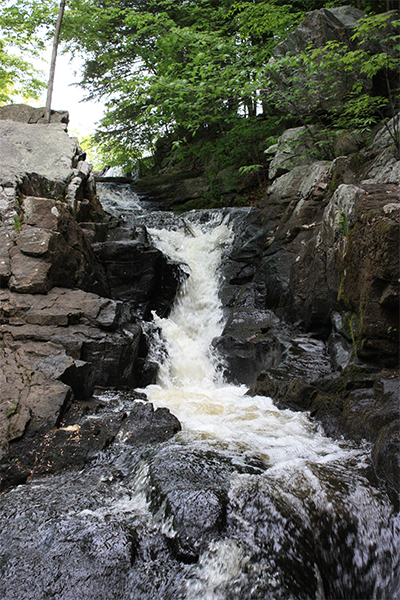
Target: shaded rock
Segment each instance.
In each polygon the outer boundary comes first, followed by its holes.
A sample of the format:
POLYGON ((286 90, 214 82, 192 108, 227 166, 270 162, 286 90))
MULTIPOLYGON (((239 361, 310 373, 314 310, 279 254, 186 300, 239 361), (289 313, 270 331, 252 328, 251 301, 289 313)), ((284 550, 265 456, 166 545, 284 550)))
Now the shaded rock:
POLYGON ((24 255, 17 247, 12 247, 9 252, 10 258, 10 267, 11 275, 9 283, 11 290, 21 293, 46 294, 51 287, 51 283, 49 280, 48 275, 51 265, 47 262, 43 261, 38 258, 24 255))
POLYGON ((210 184, 209 179, 205 176, 202 176, 193 178, 189 179, 180 180, 175 187, 172 200, 172 204, 182 204, 188 200, 198 198, 202 196, 209 190, 210 184))
POLYGON ((97 327, 102 330, 115 330, 127 320, 122 303, 108 298, 103 298, 91 293, 80 290, 72 290, 61 288, 54 288, 45 295, 35 295, 27 294, 21 295, 5 290, 0 291, 0 298, 2 302, 0 312, 0 322, 20 325, 24 323, 41 326, 52 325, 64 327, 80 323, 97 327))
POLYGON ((396 218, 396 211, 385 212, 384 207, 398 199, 397 189, 390 186, 363 186, 363 202, 355 205, 353 225, 343 241, 338 259, 339 297, 348 310, 347 321, 348 334, 353 341, 358 356, 369 361, 376 361, 388 366, 398 365, 399 282, 400 268, 398 257, 398 250, 400 242, 400 220, 396 218))
POLYGON ((353 347, 352 343, 344 338, 344 337, 337 333, 333 333, 329 336, 328 343, 328 350, 332 361, 332 365, 334 369, 339 371, 346 367, 350 362, 353 351, 353 347))
POLYGON ((333 41, 344 42, 350 46, 354 28, 357 21, 364 16, 363 12, 351 6, 343 6, 339 8, 314 10, 306 14, 305 18, 295 31, 289 35, 286 39, 275 47, 274 52, 274 56, 283 56, 288 52, 294 55, 304 50, 311 44, 315 47, 323 47, 329 41, 333 41))
POLYGON ((151 311, 155 310, 160 316, 166 316, 169 312, 173 301, 180 285, 187 275, 178 263, 169 259, 159 250, 153 246, 137 240, 127 240, 123 239, 101 243, 95 243, 93 247, 98 260, 104 267, 113 298, 129 303, 136 315, 141 318, 150 318, 151 311))
POLYGON ((400 118, 400 114, 397 114, 386 122, 380 125, 376 131, 370 144, 369 149, 372 153, 379 154, 386 149, 394 146, 394 140, 395 132, 398 127, 400 118))
POLYGON ((1 491, 13 485, 24 483, 33 476, 40 476, 59 473, 67 469, 80 469, 99 456, 99 452, 109 447, 117 437, 119 443, 134 445, 139 447, 164 441, 170 438, 180 430, 180 422, 166 409, 154 409, 152 404, 136 403, 138 394, 133 393, 129 399, 133 407, 130 411, 116 410, 96 398, 92 398, 84 402, 69 403, 62 417, 52 429, 39 436, 30 428, 23 437, 10 442, 7 454, 3 455, 0 462, 1 491))
POLYGON ((168 440, 181 430, 181 426, 177 418, 166 408, 158 408, 156 411, 151 403, 136 403, 129 415, 122 424, 121 433, 123 441, 131 445, 140 445, 158 443, 168 440))
POLYGON ((2 243, 0 245, 0 288, 7 287, 9 280, 11 276, 11 266, 9 250, 13 247, 14 243, 15 232, 14 232, 7 227, 0 227, 0 239, 2 239, 2 243))
POLYGON ((187 200, 199 197, 199 191, 204 192, 206 184, 203 171, 195 170, 193 171, 181 171, 176 173, 157 176, 146 176, 133 183, 132 187, 139 195, 147 200, 159 202, 164 210, 168 209, 172 202, 176 204, 183 203, 187 200))
POLYGON ((311 154, 311 141, 305 136, 306 132, 305 126, 286 130, 278 140, 276 151, 274 156, 269 166, 268 177, 272 180, 290 171, 294 168, 312 163, 314 159, 311 154))
POLYGON ((99 452, 107 448, 115 438, 118 432, 123 416, 114 414, 91 418, 89 417, 82 419, 79 424, 63 426, 61 422, 59 427, 48 431, 42 436, 36 436, 29 432, 21 439, 14 442, 10 445, 7 455, 3 457, 0 463, 0 489, 4 490, 12 486, 24 483, 33 476, 38 477, 51 474, 55 474, 71 468, 80 469, 96 457, 99 452))
POLYGON ((234 233, 234 239, 231 247, 223 257, 219 271, 220 278, 219 295, 227 316, 230 310, 235 304, 246 305, 250 304, 262 310, 265 306, 263 285, 260 289, 253 285, 251 292, 248 288, 248 284, 252 282, 258 266, 262 258, 263 252, 271 234, 271 223, 264 218, 262 211, 254 208, 250 209, 235 209, 230 215, 230 223, 234 233), (248 299, 249 294, 253 296, 253 300, 248 299))
POLYGON ((82 231, 63 203, 44 198, 27 197, 22 204, 23 223, 20 232, 12 237, 16 246, 9 248, 11 276, 9 280, 9 286, 13 291, 21 293, 38 293, 45 294, 54 286, 61 285, 65 287, 79 287, 87 291, 92 291, 107 296, 109 291, 104 271, 98 263, 82 231))
POLYGON ((28 229, 24 229, 17 238, 17 245, 21 252, 26 255, 38 258, 45 254, 48 250, 50 241, 52 237, 51 233, 47 230, 38 228, 32 228, 28 229))
MULTIPOLYGON (((351 40, 356 22, 364 16, 363 12, 351 6, 344 6, 330 9, 324 8, 306 13, 305 18, 294 31, 282 42, 275 47, 270 64, 289 53, 293 57, 304 51, 309 47, 322 48, 329 42, 333 41, 344 44, 352 49, 356 46, 355 42, 351 40)), ((293 114, 307 114, 316 109, 328 109, 342 102, 347 93, 351 92, 355 79, 338 71, 336 74, 334 91, 330 90, 329 99, 325 98, 327 92, 318 88, 326 82, 320 77, 314 75, 315 87, 307 86, 308 94, 304 93, 301 81, 309 76, 297 71, 296 76, 298 80, 299 92, 295 108, 288 105, 287 110, 293 114)), ((279 74, 276 78, 276 83, 284 89, 287 85, 287 77, 293 74, 288 67, 286 74, 279 74)), ((364 90, 370 90, 372 86, 371 81, 365 77, 363 81, 364 90)))
POLYGON ((213 340, 213 345, 221 359, 225 378, 237 384, 243 384, 251 385, 259 372, 267 368, 271 368, 279 364, 282 354, 282 345, 274 330, 277 321, 275 315, 270 311, 261 312, 252 308, 237 310, 233 312, 221 336, 213 340))
POLYGON ((399 499, 395 494, 399 494, 400 484, 400 426, 399 411, 392 410, 391 413, 395 419, 393 422, 389 423, 382 428, 374 445, 372 456, 373 464, 378 477, 387 484, 392 493, 392 497, 397 503, 399 499))
POLYGON ((305 384, 331 373, 331 362, 324 343, 322 341, 289 329, 282 338, 282 358, 277 366, 260 372, 248 391, 248 395, 263 395, 273 398, 277 405, 296 410, 300 410, 298 393, 305 384))
POLYGON ((315 250, 322 218, 329 195, 330 162, 322 161, 308 166, 296 167, 290 172, 278 178, 268 190, 265 198, 262 203, 263 219, 270 222, 270 235, 254 278, 254 282, 264 282, 266 292, 265 307, 283 310, 295 321, 303 320, 307 329, 315 329, 325 334, 330 328, 329 315, 335 294, 330 289, 329 281, 330 273, 326 266, 325 256, 320 256, 315 250))
POLYGON ((4 343, 1 352, 2 373, 0 383, 1 387, 0 418, 1 449, 4 449, 9 441, 20 438, 28 427, 32 430, 50 429, 56 425, 70 397, 70 388, 57 379, 73 362, 60 345, 49 342, 43 343, 27 342, 22 345, 4 343))

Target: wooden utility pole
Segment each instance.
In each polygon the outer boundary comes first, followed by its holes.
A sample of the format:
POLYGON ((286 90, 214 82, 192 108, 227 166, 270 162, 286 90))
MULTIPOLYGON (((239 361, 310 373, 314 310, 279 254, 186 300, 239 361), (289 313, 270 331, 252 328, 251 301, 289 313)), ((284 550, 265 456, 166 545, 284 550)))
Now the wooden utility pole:
POLYGON ((61 0, 59 10, 55 33, 53 42, 53 46, 49 78, 47 92, 47 96, 45 112, 45 122, 50 123, 51 108, 51 104, 55 72, 55 68, 56 62, 59 39, 66 0, 61 0))

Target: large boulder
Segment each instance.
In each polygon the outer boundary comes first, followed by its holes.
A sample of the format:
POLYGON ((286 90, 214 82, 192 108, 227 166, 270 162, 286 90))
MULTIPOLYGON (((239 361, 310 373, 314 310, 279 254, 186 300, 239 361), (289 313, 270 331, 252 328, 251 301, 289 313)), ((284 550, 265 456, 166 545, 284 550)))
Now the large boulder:
MULTIPOLYGON (((268 65, 273 66, 275 62, 286 55, 296 56, 310 48, 322 48, 329 42, 342 43, 354 50, 356 44, 352 39, 356 22, 364 16, 363 12, 351 6, 343 6, 336 8, 315 10, 306 14, 304 19, 296 29, 282 42, 276 46, 268 65)), ((326 87, 326 73, 314 75, 314 85, 310 87, 309 74, 300 70, 299 65, 296 65, 296 72, 290 67, 286 67, 275 73, 275 82, 284 92, 288 85, 294 86, 298 92, 295 103, 286 102, 286 110, 293 114, 308 114, 314 110, 321 109, 326 110, 341 102, 347 93, 351 91, 355 81, 351 74, 337 71, 334 83, 334 91, 330 90, 329 98, 327 98, 326 87), (294 74, 296 78, 292 81, 294 74)), ((363 84, 365 90, 370 90, 373 84, 366 77, 363 84)))
POLYGON ((307 134, 307 129, 303 126, 286 130, 280 137, 272 152, 272 147, 265 152, 274 155, 269 167, 268 178, 272 180, 290 171, 295 167, 311 164, 314 160, 311 153, 312 147, 312 141, 307 134))
POLYGON ((352 45, 351 38, 353 34, 354 27, 358 20, 364 16, 363 12, 351 6, 344 6, 337 8, 323 9, 307 12, 304 19, 294 32, 289 35, 286 39, 275 47, 274 52, 275 57, 285 56, 288 53, 295 55, 305 50, 311 45, 318 48, 324 47, 328 41, 335 41, 352 45))
MULTIPOLYGON (((310 49, 321 49, 331 43, 346 47, 353 51, 358 49, 358 42, 353 36, 356 23, 364 16, 363 12, 349 5, 336 8, 324 8, 307 13, 295 31, 276 47, 268 64, 273 74, 275 89, 281 90, 283 105, 277 109, 298 117, 332 110, 339 108, 352 92, 356 83, 363 93, 375 95, 389 95, 383 70, 370 77, 361 71, 357 73, 351 69, 335 68, 332 60, 327 68, 322 62, 319 69, 314 69, 319 59, 311 56, 310 49), (294 64, 292 59, 305 53, 309 53, 304 66, 301 59, 294 64), (286 55, 290 60, 281 61, 286 55)), ((379 26, 379 32, 365 37, 359 46, 372 56, 387 53, 394 57, 398 57, 396 45, 387 43, 383 38, 396 40, 398 12, 392 11, 385 14, 386 22, 379 26)))
POLYGON ((18 121, 0 119, 0 199, 2 212, 12 213, 11 220, 18 212, 17 199, 21 195, 39 196, 67 202, 74 214, 88 220, 87 213, 89 213, 92 220, 102 220, 103 212, 96 197, 94 179, 91 173, 91 166, 86 162, 86 158, 76 138, 70 138, 66 131, 66 125, 62 123, 38 124, 33 125, 18 121))
MULTIPOLYGON (((375 228, 386 238, 386 230, 393 241, 388 243, 392 248, 396 243, 396 231, 398 196, 397 188, 399 163, 392 135, 397 123, 397 116, 376 129, 369 145, 356 154, 349 148, 350 155, 338 157, 332 161, 322 161, 296 166, 289 153, 287 163, 279 148, 276 156, 280 158, 273 167, 275 179, 267 189, 260 206, 262 213, 260 220, 263 230, 268 232, 265 245, 254 264, 257 268, 251 284, 254 289, 264 290, 265 305, 259 300, 259 307, 285 310, 286 314, 299 321, 309 330, 328 336, 331 330, 331 312, 350 309, 346 294, 341 293, 344 281, 340 273, 344 268, 340 258, 352 227, 361 233, 354 216, 370 211, 371 206, 378 206, 372 198, 382 199, 382 204, 372 217, 375 228), (387 228, 391 219, 394 229, 387 228)), ((380 329, 379 337, 388 340, 388 332, 392 337, 396 328, 391 316, 375 321, 380 329)), ((397 293, 394 289, 397 269, 397 252, 385 253, 385 261, 391 262, 390 297, 397 293)), ((282 135, 282 153, 285 147, 285 140, 293 140, 293 130, 289 130, 287 135, 282 135)), ((360 261, 352 255, 352 264, 355 269, 361 269, 360 261)), ((387 359, 393 350, 393 343, 386 347, 387 359)), ((383 356, 385 352, 371 353, 370 359, 383 356)), ((388 311, 382 308, 380 314, 389 315, 388 311)), ((368 305, 372 297, 368 292, 368 305)), ((354 313, 355 300, 351 309, 354 313)))
POLYGON ((226 525, 226 515, 230 477, 235 470, 244 473, 258 473, 265 470, 265 465, 257 457, 244 455, 240 464, 234 463, 227 454, 209 450, 205 453, 201 447, 192 447, 188 449, 178 444, 168 446, 150 458, 149 465, 150 485, 148 489, 148 498, 151 510, 157 515, 163 515, 172 525, 165 532, 173 554, 179 560, 186 563, 196 563, 201 553, 205 551, 210 542, 217 540, 223 535, 226 525))
POLYGON ((179 263, 170 259, 149 242, 146 230, 139 226, 117 228, 109 233, 106 240, 92 243, 92 247, 99 262, 104 268, 108 285, 113 298, 128 303, 136 316, 143 319, 151 319, 151 312, 156 311, 158 315, 163 317, 168 315, 177 292, 182 282, 187 278, 188 274, 179 263))
POLYGON ((77 287, 103 295, 109 295, 109 289, 103 269, 98 263, 83 232, 63 202, 45 198, 40 198, 29 196, 18 203, 19 215, 12 228, 6 220, 2 228, 5 236, 6 246, 4 251, 1 286, 8 285, 13 291, 21 293, 46 293, 54 286, 77 287))
POLYGON ((276 366, 280 362, 283 351, 283 345, 277 334, 279 321, 271 311, 261 311, 253 307, 237 307, 232 313, 221 335, 213 340, 213 346, 222 360, 224 375, 227 380, 239 384, 251 385, 260 371, 276 366))

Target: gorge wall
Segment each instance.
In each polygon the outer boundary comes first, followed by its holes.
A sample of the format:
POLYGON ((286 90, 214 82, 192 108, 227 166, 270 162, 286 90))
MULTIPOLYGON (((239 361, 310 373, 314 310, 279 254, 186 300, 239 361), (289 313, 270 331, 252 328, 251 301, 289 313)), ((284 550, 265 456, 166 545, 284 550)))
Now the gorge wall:
MULTIPOLYGON (((4 111, 5 119, 0 121, 1 156, 0 181, 0 283, 1 371, 0 435, 2 487, 23 482, 34 473, 51 472, 72 464, 82 464, 114 439, 121 425, 121 419, 115 423, 89 424, 79 432, 68 429, 67 414, 85 414, 90 408, 76 401, 90 399, 96 386, 132 389, 154 377, 154 368, 146 366, 146 343, 141 324, 154 308, 161 314, 168 311, 182 276, 181 269, 150 244, 143 229, 134 230, 121 228, 117 220, 106 216, 97 198, 93 175, 77 140, 68 136, 65 123, 31 124, 29 108, 16 105, 4 111), (68 446, 69 442, 78 447, 64 455, 55 449, 68 446)), ((160 427, 159 437, 173 435, 180 424, 170 415, 170 426, 164 412, 142 416, 154 432, 160 427)))
MULTIPOLYGON (((270 395, 279 406, 308 411, 322 421, 328 433, 373 441, 376 471, 393 492, 398 489, 398 267, 400 206, 396 181, 399 166, 389 137, 382 128, 366 152, 323 162, 296 165, 295 157, 289 160, 288 142, 298 131, 284 133, 271 166, 271 182, 260 207, 235 210, 230 217, 236 240, 223 260, 221 298, 226 316, 225 330, 213 344, 223 358, 226 378, 249 385, 251 393, 270 395), (362 161, 362 169, 351 168, 362 161)), ((76 420, 97 410, 93 392, 98 387, 130 390, 154 381, 158 367, 147 360, 147 343, 143 330, 153 311, 166 316, 186 271, 150 244, 145 226, 127 224, 103 212, 97 197, 93 176, 77 141, 68 137, 63 125, 24 124, 8 120, 0 121, 3 140, 1 226, 1 430, 3 487, 24 482, 33 474, 54 472, 72 465, 84 464, 111 443, 124 423, 122 417, 114 422, 90 422, 77 430, 76 420)), ((155 440, 175 434, 180 424, 167 412, 152 411, 129 420, 129 428, 155 440)))

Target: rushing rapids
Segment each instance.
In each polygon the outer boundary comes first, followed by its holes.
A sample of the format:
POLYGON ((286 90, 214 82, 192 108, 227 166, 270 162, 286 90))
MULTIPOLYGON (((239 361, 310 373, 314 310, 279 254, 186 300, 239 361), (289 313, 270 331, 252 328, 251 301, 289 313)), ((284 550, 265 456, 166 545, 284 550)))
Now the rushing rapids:
MULTIPOLYGON (((233 239, 230 212, 189 213, 184 219, 167 214, 146 215, 138 199, 103 186, 103 204, 129 222, 146 223, 154 243, 174 260, 182 261, 189 272, 168 318, 153 317, 157 328, 152 334, 151 359, 160 364, 158 382, 143 390, 154 407, 166 407, 181 420, 182 430, 171 441, 133 448, 121 433, 110 447, 82 471, 34 480, 16 488, 1 497, 1 569, 0 596, 5 600, 55 598, 65 600, 77 599, 210 600, 393 599, 398 597, 400 521, 384 492, 370 478, 370 448, 328 438, 306 414, 277 409, 269 398, 246 396, 246 386, 234 386, 224 381, 220 358, 211 351, 213 339, 220 335, 225 321, 219 297, 219 266, 233 239)), ((101 392, 104 413, 129 412, 136 401, 127 393, 101 392)))

